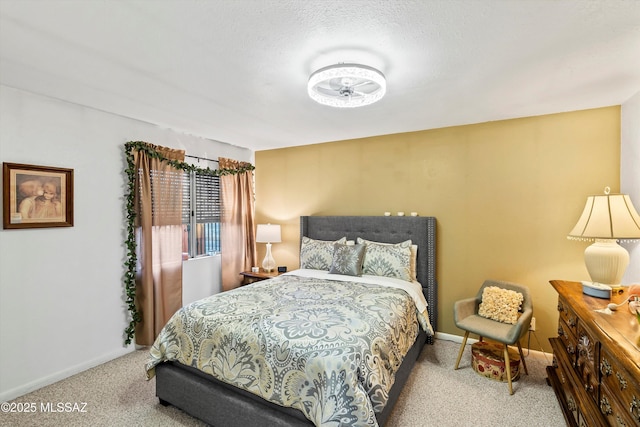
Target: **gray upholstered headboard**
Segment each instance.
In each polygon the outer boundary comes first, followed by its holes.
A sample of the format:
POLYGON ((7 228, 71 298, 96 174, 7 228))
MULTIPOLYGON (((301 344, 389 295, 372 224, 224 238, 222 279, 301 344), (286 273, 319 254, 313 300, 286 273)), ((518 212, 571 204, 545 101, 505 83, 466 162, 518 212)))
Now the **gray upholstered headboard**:
MULTIPOLYGON (((429 319, 434 330, 437 331, 437 310, 436 251, 436 217, 400 217, 370 216, 301 216, 300 221, 300 235, 319 240, 336 240, 344 236, 349 240, 354 240, 358 237, 369 240, 387 243, 397 243, 411 239, 413 244, 418 245, 417 262, 417 279, 421 283, 425 297, 428 303, 429 319)), ((428 342, 433 344, 433 338, 429 337, 428 342)))

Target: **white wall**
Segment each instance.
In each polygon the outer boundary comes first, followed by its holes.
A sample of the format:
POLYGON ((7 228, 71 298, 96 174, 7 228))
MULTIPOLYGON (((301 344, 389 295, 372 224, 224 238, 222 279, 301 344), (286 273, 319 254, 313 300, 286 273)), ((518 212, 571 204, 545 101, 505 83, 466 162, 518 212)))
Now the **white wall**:
MULTIPOLYGON (((621 193, 629 194, 636 209, 640 212, 640 91, 622 105, 621 112, 621 159, 620 172, 621 176, 620 183, 621 193)), ((621 244, 629 251, 630 257, 630 261, 629 266, 621 282, 627 284, 640 283, 640 242, 626 243, 621 244)))
POLYGON ((212 158, 222 156, 252 162, 253 154, 250 150, 179 133, 142 122, 6 87, 0 85, 0 161, 33 164, 74 169, 74 227, 24 230, 1 230, 0 236, 0 401, 7 400, 119 356, 134 349, 123 346, 123 332, 128 323, 123 286, 125 251, 123 243, 125 236, 124 194, 125 185, 123 144, 131 140, 141 140, 164 146, 186 149, 188 154, 212 158))

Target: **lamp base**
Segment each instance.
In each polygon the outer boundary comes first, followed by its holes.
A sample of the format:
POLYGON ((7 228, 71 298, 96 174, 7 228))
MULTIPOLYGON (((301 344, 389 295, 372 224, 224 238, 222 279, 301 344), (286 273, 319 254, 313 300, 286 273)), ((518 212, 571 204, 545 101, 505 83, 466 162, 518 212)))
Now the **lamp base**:
POLYGON ((266 254, 262 264, 264 271, 268 273, 273 271, 275 269, 276 263, 272 255, 271 250, 271 243, 267 243, 266 246, 266 254))
POLYGON ((615 239, 596 239, 595 243, 589 246, 585 250, 585 264, 593 282, 610 285, 618 285, 621 281, 625 271, 629 263, 629 255, 626 249, 620 246, 615 239))

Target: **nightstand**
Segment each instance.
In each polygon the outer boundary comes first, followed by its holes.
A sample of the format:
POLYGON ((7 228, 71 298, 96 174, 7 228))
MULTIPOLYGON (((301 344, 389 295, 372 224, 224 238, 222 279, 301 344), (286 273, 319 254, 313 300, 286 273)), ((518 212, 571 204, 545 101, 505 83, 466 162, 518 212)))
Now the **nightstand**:
POLYGON ((239 274, 243 276, 243 281, 242 285, 250 284, 255 282, 272 278, 279 276, 281 274, 276 271, 270 272, 268 273, 263 271, 257 272, 248 271, 244 271, 239 274))

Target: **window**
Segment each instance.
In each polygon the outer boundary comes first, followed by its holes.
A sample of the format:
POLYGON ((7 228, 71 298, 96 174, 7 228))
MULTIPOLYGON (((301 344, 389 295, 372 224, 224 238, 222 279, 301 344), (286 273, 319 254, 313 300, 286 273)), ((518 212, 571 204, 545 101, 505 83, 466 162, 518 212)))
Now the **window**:
POLYGON ((220 252, 220 230, 221 212, 220 177, 200 173, 195 172, 185 172, 185 178, 183 182, 183 209, 182 213, 183 233, 183 253, 189 257, 215 254, 220 252))

